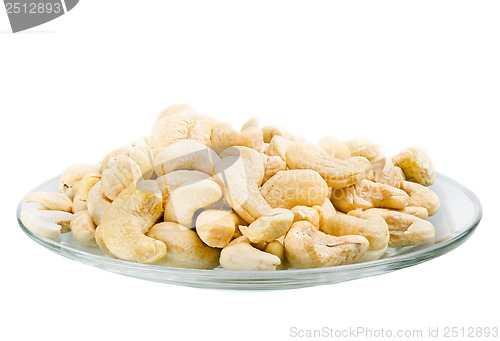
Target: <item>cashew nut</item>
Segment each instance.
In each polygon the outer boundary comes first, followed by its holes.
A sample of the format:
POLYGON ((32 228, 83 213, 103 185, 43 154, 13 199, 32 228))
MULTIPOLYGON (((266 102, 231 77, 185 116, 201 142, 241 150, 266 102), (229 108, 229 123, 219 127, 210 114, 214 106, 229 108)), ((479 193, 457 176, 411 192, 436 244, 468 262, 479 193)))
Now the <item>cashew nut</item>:
POLYGON ((71 199, 69 199, 67 195, 55 192, 33 192, 28 194, 25 198, 25 202, 37 202, 41 204, 45 207, 51 210, 55 210, 67 212, 72 212, 72 203, 71 199))
POLYGON ((324 136, 319 142, 319 146, 324 150, 330 155, 337 158, 345 160, 351 157, 350 151, 346 144, 340 141, 332 136, 324 136))
POLYGON ((373 161, 381 157, 381 151, 380 146, 372 141, 365 139, 352 139, 345 142, 345 146, 346 145, 350 152, 351 156, 361 156, 366 158, 371 161, 373 161))
MULTIPOLYGON (((298 221, 307 221, 311 223, 315 228, 319 229, 320 227, 320 215, 318 210, 312 207, 304 206, 300 205, 292 208, 291 211, 294 215, 293 223, 297 222, 298 221)), ((314 206, 317 207, 321 207, 319 206, 314 206)))
POLYGON ((255 150, 260 151, 264 144, 262 133, 260 129, 254 127, 250 127, 241 131, 241 132, 236 130, 228 123, 216 123, 213 128, 211 138, 211 146, 243 146, 251 148, 255 150))
POLYGON ((329 217, 337 213, 330 199, 328 198, 327 197, 322 205, 316 205, 312 207, 319 213, 319 229, 321 229, 325 224, 329 217))
POLYGON ((59 192, 67 195, 72 200, 71 188, 76 184, 87 174, 101 174, 101 164, 95 164, 79 163, 70 166, 64 170, 60 177, 58 187, 59 192))
POLYGON ((264 251, 271 254, 276 256, 280 259, 280 263, 276 268, 277 270, 281 270, 286 269, 287 265, 287 263, 285 253, 285 249, 281 241, 276 240, 266 244, 264 251))
POLYGON ((72 210, 74 214, 79 211, 87 210, 88 208, 87 204, 88 194, 90 190, 96 183, 100 181, 102 175, 98 174, 88 174, 79 182, 72 188, 73 198, 72 210))
POLYGON ((62 233, 70 231, 70 222, 73 215, 72 213, 54 210, 29 209, 21 212, 21 221, 25 227, 34 233, 49 238, 57 238, 62 233))
POLYGON ((161 151, 157 156, 155 160, 155 171, 160 176, 179 169, 190 170, 197 170, 211 176, 213 175, 216 165, 220 162, 220 158, 213 150, 198 142, 193 140, 181 140, 170 145, 161 151))
POLYGON ((263 138, 264 142, 269 143, 270 143, 272 139, 276 136, 281 136, 286 139, 291 140, 293 139, 293 135, 285 129, 281 127, 280 127, 272 125, 268 126, 262 127, 263 138))
POLYGON ((237 227, 241 219, 233 212, 224 210, 209 209, 204 211, 199 214, 196 220, 196 231, 201 240, 210 247, 221 248, 226 247, 234 236, 237 227))
POLYGON ((254 128, 258 129, 259 127, 259 120, 255 117, 251 117, 248 121, 243 124, 240 130, 241 131, 243 131, 249 128, 254 128))
POLYGON ((369 243, 365 237, 361 236, 353 235, 337 237, 329 235, 315 229, 313 225, 308 222, 302 221, 294 223, 286 235, 284 240, 284 244, 286 257, 290 264, 296 268, 310 268, 325 267, 349 264, 355 262, 363 256, 368 249, 369 243))
POLYGON ((203 208, 218 201, 222 195, 222 191, 219 185, 214 181, 207 179, 196 181, 187 183, 179 187, 172 192, 165 204, 164 222, 176 222, 188 228, 194 227, 193 216, 198 209, 203 208))
POLYGON ((368 180, 362 180, 354 185, 346 188, 338 188, 334 189, 331 196, 331 200, 336 209, 346 213, 352 210, 359 209, 366 209, 374 207, 386 208, 403 209, 408 205, 409 199, 408 195, 404 191, 394 187, 380 183, 378 183, 368 180))
POLYGON ((381 158, 372 162, 373 170, 373 180, 374 182, 386 184, 392 186, 399 187, 401 182, 401 178, 396 176, 396 172, 395 167, 391 159, 386 157, 381 157, 381 158))
POLYGON ((421 148, 413 146, 405 149, 395 155, 392 159, 395 165, 401 168, 407 180, 415 182, 425 186, 433 185, 436 177, 436 171, 428 153, 421 148))
POLYGON ((137 189, 135 183, 133 183, 121 192, 106 211, 96 231, 96 241, 103 252, 109 253, 115 257, 124 260, 141 263, 154 263, 164 257, 167 251, 165 243, 154 239, 144 235, 154 224, 162 214, 162 196, 156 183, 151 180, 147 180, 141 189, 137 189), (148 185, 152 188, 146 191, 148 185))
POLYGON ((281 264, 280 258, 273 254, 262 251, 252 246, 247 238, 242 236, 233 241, 221 251, 219 263, 225 270, 244 271, 263 271, 276 270, 277 266, 281 264))
POLYGON ((253 243, 270 242, 285 234, 291 226, 294 219, 294 215, 290 210, 279 208, 275 208, 267 214, 260 217, 253 222, 248 226, 240 226, 239 228, 242 234, 246 237, 253 243))
POLYGON ((95 236, 95 231, 96 227, 90 216, 86 210, 82 210, 75 213, 72 218, 70 223, 70 227, 73 238, 79 243, 83 245, 93 247, 97 247, 95 236))
POLYGON ((281 157, 277 156, 268 156, 264 154, 262 154, 264 159, 264 174, 263 183, 267 182, 269 179, 279 172, 287 169, 286 164, 281 157))
POLYGON ((191 182, 200 181, 206 179, 210 179, 211 177, 205 173, 195 170, 177 170, 163 175, 156 180, 165 200, 168 198, 173 191, 182 185, 191 182))
POLYGON ((123 155, 118 156, 108 160, 108 168, 103 171, 101 179, 103 192, 105 196, 111 200, 114 200, 120 193, 120 192, 133 183, 135 183, 142 175, 140 168, 130 157, 123 155))
POLYGON ((90 189, 87 198, 87 206, 89 214, 96 225, 100 224, 103 216, 111 204, 111 201, 107 198, 105 196, 102 190, 102 183, 103 182, 99 181, 90 189))
POLYGON ((219 265, 220 250, 205 245, 194 231, 186 228, 176 223, 168 222, 155 224, 149 231, 146 236, 159 240, 167 246, 167 252, 164 258, 159 261, 158 265, 177 267, 201 269, 213 269, 219 265))
POLYGON ((150 137, 151 147, 154 148, 164 148, 180 140, 188 138, 189 132, 196 124, 198 119, 198 116, 196 112, 191 106, 184 104, 175 104, 177 105, 172 105, 162 111, 156 119, 153 125, 150 137))
POLYGON ((366 177, 370 172, 372 168, 371 164, 366 158, 357 156, 349 158, 345 160, 338 159, 329 155, 319 147, 311 144, 302 144, 298 143, 289 147, 287 151, 286 158, 287 166, 291 169, 309 169, 317 171, 324 179, 329 187, 340 188, 350 186, 366 177))
POLYGON ((409 198, 408 206, 416 206, 425 208, 430 216, 434 215, 440 207, 440 200, 438 196, 430 189, 422 185, 413 182, 403 181, 401 188, 403 190, 408 194, 409 198))
POLYGON ((402 247, 426 243, 434 240, 435 232, 434 226, 428 221, 415 216, 391 210, 387 210, 374 208, 366 211, 366 214, 378 214, 385 220, 389 228, 390 236, 389 247, 402 247))
POLYGON ((266 154, 270 156, 278 156, 285 161, 286 161, 286 155, 288 148, 294 144, 294 142, 283 137, 279 135, 275 135, 271 140, 266 150, 266 154))
POLYGON ((308 206, 321 205, 328 196, 328 186, 319 173, 313 170, 305 169, 297 169, 279 172, 271 178, 261 187, 260 192, 266 201, 274 208, 280 207, 290 209, 296 206, 301 205, 308 206))

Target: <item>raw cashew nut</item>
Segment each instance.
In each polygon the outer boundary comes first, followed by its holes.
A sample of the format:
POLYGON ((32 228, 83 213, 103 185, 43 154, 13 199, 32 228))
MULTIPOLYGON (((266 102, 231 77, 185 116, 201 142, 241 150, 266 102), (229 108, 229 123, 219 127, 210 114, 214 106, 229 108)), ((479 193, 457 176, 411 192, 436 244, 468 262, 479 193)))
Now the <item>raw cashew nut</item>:
POLYGON ((256 219, 270 211, 271 207, 263 197, 259 191, 259 187, 262 182, 264 175, 264 166, 261 154, 252 149, 245 147, 230 147, 221 153, 221 162, 218 168, 215 178, 223 189, 225 198, 228 202, 233 210, 244 220, 248 223, 252 223, 256 219))
POLYGON ((109 159, 107 169, 103 171, 101 179, 103 192, 105 196, 111 200, 114 200, 120 193, 120 192, 133 183, 135 183, 142 175, 140 168, 130 157, 123 155, 119 155, 119 156, 109 159))
POLYGON ((158 265, 187 268, 202 269, 213 269, 219 265, 220 250, 215 248, 210 247, 204 244, 193 230, 188 229, 176 223, 168 222, 155 224, 146 235, 167 244, 167 252, 164 258, 159 261, 158 265))
POLYGON ((279 135, 275 135, 272 139, 267 147, 266 152, 267 155, 272 156, 278 156, 285 161, 286 161, 286 155, 288 148, 294 144, 294 142, 283 137, 279 135))
POLYGON ((363 256, 368 249, 369 243, 365 237, 353 235, 337 237, 326 234, 316 229, 308 222, 300 221, 293 224, 291 228, 285 236, 284 243, 286 258, 293 267, 298 268, 310 268, 325 267, 349 264, 355 262, 363 256))
POLYGON ((286 164, 281 157, 277 156, 268 156, 264 154, 262 154, 264 159, 264 174, 263 183, 267 182, 269 179, 279 172, 287 169, 286 164))
POLYGON ((160 176, 179 169, 190 170, 197 170, 211 176, 213 175, 216 165, 220 162, 220 158, 213 150, 198 142, 193 140, 181 140, 170 145, 161 151, 157 156, 155 160, 155 171, 160 176))
POLYGON ((195 170, 177 170, 166 174, 160 177, 156 180, 165 200, 167 200, 171 193, 176 189, 182 185, 191 182, 200 181, 206 179, 210 179, 211 177, 205 173, 195 170))
POLYGON ((140 263, 155 263, 166 255, 166 244, 144 235, 155 223, 161 215, 162 211, 162 196, 155 181, 149 180, 141 184, 142 188, 137 190, 135 182, 121 192, 106 211, 104 216, 96 231, 96 241, 103 252, 108 253, 120 259, 140 263))
POLYGON ((90 190, 96 183, 100 181, 102 175, 98 174, 88 174, 79 182, 72 188, 73 198, 72 210, 74 214, 79 211, 87 210, 88 206, 87 205, 88 194, 90 190))
POLYGON ((409 206, 401 210, 398 210, 399 212, 407 214, 416 216, 417 217, 425 220, 426 219, 429 217, 428 211, 426 208, 417 206, 409 206))
POLYGON ((268 253, 272 254, 278 257, 279 258, 281 263, 277 266, 276 270, 282 270, 286 268, 287 264, 285 253, 285 250, 283 245, 281 241, 276 240, 266 244, 264 251, 268 253))
POLYGON ((386 208, 403 209, 408 205, 409 199, 408 195, 404 191, 391 186, 367 180, 363 180, 350 187, 340 189, 338 188, 333 190, 331 197, 331 201, 336 208, 341 211, 347 213, 352 210, 359 209, 366 209, 374 207, 386 208))
POLYGON ((260 217, 253 222, 248 226, 240 226, 239 228, 242 234, 246 237, 253 243, 270 242, 285 234, 291 226, 294 219, 294 215, 290 210, 278 208, 275 208, 267 214, 260 217))
POLYGON ((103 171, 108 168, 108 163, 110 159, 118 156, 123 155, 130 157, 135 162, 139 165, 141 172, 144 178, 149 178, 152 172, 153 166, 151 163, 150 154, 152 155, 151 149, 146 138, 142 136, 137 142, 123 146, 107 154, 101 162, 103 171))
POLYGON ((365 139, 352 139, 345 142, 345 146, 346 145, 350 152, 351 156, 361 156, 366 158, 371 161, 373 161, 381 157, 382 152, 381 151, 380 146, 372 141, 365 139))
POLYGON ((324 150, 330 155, 337 158, 345 160, 351 157, 350 151, 346 144, 340 141, 332 136, 324 136, 319 142, 319 146, 324 150))
POLYGON ((172 192, 165 205, 164 221, 169 222, 176 222, 188 228, 194 227, 193 216, 198 209, 203 208, 218 201, 222 196, 222 191, 219 185, 215 182, 208 179, 187 183, 179 187, 172 192))
POLYGON ((243 124, 240 130, 241 131, 243 131, 249 128, 254 128, 258 129, 259 127, 259 120, 255 117, 251 117, 248 121, 243 124))
POLYGON ((386 184, 392 186, 399 187, 401 181, 399 177, 397 179, 396 174, 395 167, 391 159, 386 157, 382 157, 377 160, 372 162, 374 179, 373 177, 374 182, 386 184))
POLYGON ((101 174, 101 164, 96 164, 78 163, 70 166, 64 170, 60 177, 58 187, 58 192, 65 194, 72 199, 71 188, 76 184, 87 174, 101 174))
POLYGON ((370 163, 365 157, 352 157, 345 160, 338 159, 329 155, 319 147, 311 144, 298 143, 289 147, 287 151, 286 158, 287 166, 291 169, 309 169, 317 171, 324 179, 329 187, 340 188, 349 186, 367 177, 372 168, 370 163))
POLYGON ((421 148, 413 146, 405 149, 395 155, 392 159, 395 165, 401 168, 407 180, 415 182, 425 186, 433 185, 436 177, 436 172, 433 164, 427 152, 421 148))
POLYGON ((87 211, 77 211, 73 216, 70 223, 70 227, 73 238, 79 243, 83 245, 93 247, 97 247, 95 236, 95 231, 96 227, 90 216, 87 211))
POLYGON ((440 207, 440 200, 438 196, 430 189, 422 185, 413 182, 403 181, 401 188, 403 190, 408 194, 409 198, 408 206, 416 206, 425 208, 430 216, 434 215, 440 207))
POLYGON ((365 237, 369 242, 369 246, 367 251, 361 260, 362 261, 367 261, 377 259, 384 253, 388 246, 390 236, 388 225, 382 217, 374 215, 366 214, 361 211, 352 211, 349 215, 341 213, 338 213, 330 217, 322 229, 323 232, 336 236, 355 235, 359 235, 365 237))
POLYGON ((290 209, 296 206, 301 205, 308 206, 321 205, 328 196, 328 186, 319 173, 313 170, 303 169, 298 169, 279 172, 271 178, 261 187, 260 192, 273 209, 278 207, 290 209))
POLYGON ((111 201, 107 198, 105 196, 102 190, 102 183, 103 182, 99 181, 90 189, 87 198, 87 206, 89 214, 96 225, 100 224, 103 216, 111 204, 111 201))
POLYGON ((213 128, 211 138, 211 146, 243 146, 251 148, 255 150, 260 151, 264 145, 262 133, 260 129, 254 127, 250 127, 241 131, 241 132, 236 130, 228 123, 216 123, 213 128))
POLYGON ((264 142, 269 143, 270 143, 272 139, 276 136, 280 136, 284 138, 289 140, 293 140, 294 136, 284 128, 277 126, 272 125, 268 126, 262 127, 263 138, 264 142))
POLYGON ((234 212, 230 211, 213 209, 203 211, 199 214, 196 220, 196 231, 201 240, 210 247, 221 248, 226 247, 232 239, 239 224, 240 219, 234 212))
MULTIPOLYGON (((319 229, 320 227, 320 216, 319 211, 312 207, 304 206, 300 205, 292 208, 291 211, 294 215, 293 223, 297 222, 298 221, 307 221, 312 224, 315 228, 319 229)), ((321 207, 319 206, 314 206, 317 207, 321 207)))
POLYGON ((389 228, 390 238, 389 247, 393 247, 395 248, 408 246, 426 243, 434 241, 435 231, 434 226, 428 221, 419 218, 415 216, 396 211, 380 209, 368 209, 365 214, 378 214, 385 220, 389 228))
POLYGON ((25 227, 34 233, 49 238, 57 238, 62 233, 69 231, 70 222, 73 214, 61 211, 51 210, 29 209, 31 210, 25 210, 21 212, 21 221, 25 227))
POLYGON ((188 138, 189 132, 197 123, 198 119, 198 116, 196 112, 191 106, 184 104, 177 104, 170 106, 161 112, 154 122, 150 136, 151 148, 164 148, 180 140, 188 138))
POLYGON ((319 229, 321 229, 325 224, 329 217, 337 213, 332 203, 329 198, 327 198, 322 205, 316 205, 312 207, 319 213, 319 229))
POLYGON ((220 260, 220 264, 225 270, 244 271, 263 271, 276 270, 277 266, 281 264, 280 258, 273 254, 262 251, 252 246, 246 237, 242 236, 234 240, 226 247, 221 251, 220 260))
POLYGON ((72 212, 72 201, 64 194, 59 193, 55 192, 33 192, 28 194, 25 198, 25 202, 37 202, 41 204, 45 207, 51 210, 55 210, 67 212, 72 212))

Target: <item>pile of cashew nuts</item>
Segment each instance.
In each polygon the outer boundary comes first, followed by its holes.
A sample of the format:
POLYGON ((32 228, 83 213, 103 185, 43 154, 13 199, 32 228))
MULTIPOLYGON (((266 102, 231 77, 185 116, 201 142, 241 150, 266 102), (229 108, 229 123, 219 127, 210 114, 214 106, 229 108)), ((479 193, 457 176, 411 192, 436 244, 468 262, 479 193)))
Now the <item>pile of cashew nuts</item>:
POLYGON ((376 260, 384 256, 389 248, 397 248, 432 242, 435 234, 434 227, 426 218, 436 213, 440 205, 439 197, 429 187, 435 180, 436 174, 429 155, 418 147, 408 147, 392 157, 386 157, 376 143, 361 138, 342 142, 331 136, 323 137, 318 144, 307 143, 304 139, 276 126, 259 127, 258 121, 252 118, 238 130, 209 116, 199 115, 191 106, 180 104, 171 106, 161 112, 154 123, 150 136, 119 148, 107 154, 99 164, 76 164, 69 167, 60 176, 58 192, 34 192, 27 195, 25 201, 39 203, 39 207, 22 211, 21 216, 22 223, 34 233, 50 238, 56 238, 62 233, 71 232, 74 239, 85 246, 98 248, 111 257, 126 261, 175 267, 210 269, 220 266, 226 270, 275 270, 326 267, 376 260))

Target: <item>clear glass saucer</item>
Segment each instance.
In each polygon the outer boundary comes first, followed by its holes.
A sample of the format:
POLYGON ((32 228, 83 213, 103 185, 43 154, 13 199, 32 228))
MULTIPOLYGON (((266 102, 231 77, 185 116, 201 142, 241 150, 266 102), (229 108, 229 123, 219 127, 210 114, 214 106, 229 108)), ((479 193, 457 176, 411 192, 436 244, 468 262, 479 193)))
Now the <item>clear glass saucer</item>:
MULTIPOLYGON (((124 275, 152 281, 193 287, 227 289, 248 289, 252 290, 271 289, 287 289, 337 283, 350 280, 377 275, 412 266, 437 257, 455 249, 470 237, 480 221, 482 214, 481 204, 474 193, 449 177, 438 174, 435 184, 431 187, 440 197, 441 207, 437 213, 428 219, 434 224, 436 231, 435 241, 431 243, 398 249, 389 249, 382 259, 363 263, 324 268, 304 269, 293 269, 277 271, 227 271, 220 268, 209 270, 186 269, 133 263, 112 258, 104 254, 98 249, 82 246, 75 241, 70 233, 61 234, 57 239, 50 239, 32 233, 20 222, 20 212, 25 209, 32 208, 32 204, 21 201, 18 206, 17 213, 18 222, 23 231, 36 242, 54 252, 71 259, 109 271, 124 275)), ((58 176, 37 187, 32 191, 57 191, 58 176)))

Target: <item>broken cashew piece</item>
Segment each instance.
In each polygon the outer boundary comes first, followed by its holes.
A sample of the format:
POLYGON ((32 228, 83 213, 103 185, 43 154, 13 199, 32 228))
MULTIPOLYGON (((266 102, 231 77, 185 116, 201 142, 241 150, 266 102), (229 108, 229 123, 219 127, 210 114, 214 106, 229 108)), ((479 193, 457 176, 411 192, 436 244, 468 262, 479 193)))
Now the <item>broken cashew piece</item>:
POLYGON ((409 199, 408 195, 403 190, 387 185, 367 180, 363 180, 350 187, 339 189, 341 188, 334 189, 331 196, 331 200, 335 208, 345 213, 359 208, 366 209, 375 207, 384 208, 403 209, 408 205, 409 199))
POLYGON ((70 223, 70 227, 73 238, 79 243, 86 246, 93 247, 97 247, 95 236, 95 231, 96 227, 90 216, 87 211, 77 211, 73 216, 70 223))
POLYGON ((316 205, 312 207, 319 213, 319 226, 318 224, 320 231, 323 226, 324 226, 326 222, 332 215, 336 214, 336 211, 332 203, 329 198, 327 198, 322 205, 316 205))
POLYGON ((168 222, 155 224, 149 231, 146 236, 159 240, 167 245, 167 254, 158 263, 158 265, 187 268, 202 269, 213 269, 219 265, 220 250, 210 247, 203 243, 197 234, 192 230, 186 228, 176 223, 168 222))
POLYGON ((312 224, 315 228, 319 229, 320 227, 320 215, 318 210, 312 207, 305 206, 301 205, 292 208, 291 211, 294 215, 293 223, 297 222, 298 221, 307 221, 312 224))
POLYGON ((291 228, 285 236, 284 243, 286 258, 292 266, 299 269, 308 268, 328 267, 353 263, 362 257, 368 249, 369 243, 365 237, 361 236, 353 235, 337 237, 329 235, 315 229, 313 225, 308 222, 301 221, 293 224, 291 228))
POLYGON ((99 225, 106 211, 109 207, 111 205, 111 201, 107 198, 105 196, 102 190, 102 183, 103 182, 99 181, 90 189, 87 198, 87 209, 93 221, 97 225, 99 225))
POLYGON ((285 234, 291 226, 294 219, 294 215, 290 210, 279 208, 275 208, 267 214, 260 217, 253 222, 248 226, 240 226, 239 228, 242 234, 246 237, 253 243, 257 243, 270 242, 285 234))
POLYGON ((262 154, 264 158, 264 177, 262 183, 264 183, 268 181, 268 180, 279 172, 287 169, 286 164, 281 157, 277 156, 268 156, 264 154, 262 154))
POLYGON ((203 211, 199 214, 196 220, 196 232, 202 241, 210 247, 221 248, 225 247, 229 244, 235 233, 241 219, 234 212, 230 211, 213 209, 203 211))
POLYGON ((161 215, 162 211, 162 197, 157 185, 154 181, 148 180, 143 182, 141 190, 137 189, 134 183, 121 192, 106 211, 103 218, 96 231, 96 241, 103 252, 110 254, 120 259, 140 263, 155 263, 166 255, 167 250, 165 243, 146 236, 145 234, 153 225, 161 215), (145 190, 150 187, 147 192, 145 190))
POLYGON ((178 223, 188 228, 194 227, 193 216, 198 209, 203 208, 216 202, 222 197, 222 191, 219 185, 215 182, 208 179, 198 181, 190 182, 183 185, 174 190, 166 202, 165 205, 164 221, 178 223))
POLYGON ((88 174, 79 182, 74 186, 72 190, 73 196, 73 202, 72 209, 73 213, 80 211, 87 210, 88 208, 87 204, 88 194, 90 190, 96 183, 100 181, 102 175, 98 174, 88 174))
POLYGON ((22 211, 20 217, 24 226, 32 232, 41 236, 49 238, 57 238, 62 233, 70 231, 70 222, 73 214, 67 212, 52 210, 31 209, 22 211))
POLYGON ((260 192, 266 201, 274 208, 279 207, 289 209, 299 205, 310 206, 319 205, 323 204, 329 193, 328 186, 319 173, 313 170, 300 169, 288 170, 279 172, 271 178, 261 187, 260 192))
POLYGON ((427 211, 429 216, 435 215, 440 206, 440 200, 436 193, 435 193, 430 189, 422 185, 412 182, 404 181, 401 185, 401 189, 407 193, 409 197, 409 201, 408 205, 411 206, 424 207, 427 211))
POLYGON ((286 161, 286 153, 289 147, 293 145, 295 143, 294 142, 283 137, 279 135, 275 135, 272 139, 266 149, 266 154, 270 156, 278 156, 285 161, 286 161))
POLYGON ((111 200, 115 200, 122 190, 123 190, 133 183, 135 183, 142 175, 140 168, 130 157, 123 155, 118 156, 108 160, 108 168, 104 170, 101 177, 102 189, 105 196, 111 200))
POLYGON ((412 146, 401 151, 392 158, 394 165, 400 167, 408 181, 412 181, 420 184, 426 186, 432 185, 434 183, 436 176, 436 172, 434 166, 428 153, 420 147, 412 146))
POLYGON ((249 241, 244 235, 232 241, 226 248, 222 249, 219 262, 222 267, 226 270, 241 271, 268 271, 275 270, 281 263, 280 258, 275 255, 258 249, 252 246, 249 241))
POLYGON ((309 169, 317 171, 323 178, 330 187, 339 188, 350 186, 367 177, 372 169, 371 163, 366 158, 357 156, 343 160, 333 157, 319 147, 312 144, 298 143, 289 147, 287 151, 286 158, 287 166, 291 169, 309 169))
POLYGON ((51 210, 55 210, 67 212, 72 212, 72 201, 65 195, 60 193, 54 192, 33 192, 26 195, 25 200, 27 202, 37 202, 41 204, 45 207, 51 210))
POLYGON ((87 174, 101 174, 101 164, 78 163, 70 166, 64 170, 60 177, 58 187, 58 191, 66 195, 72 200, 71 188, 75 185, 87 174))

